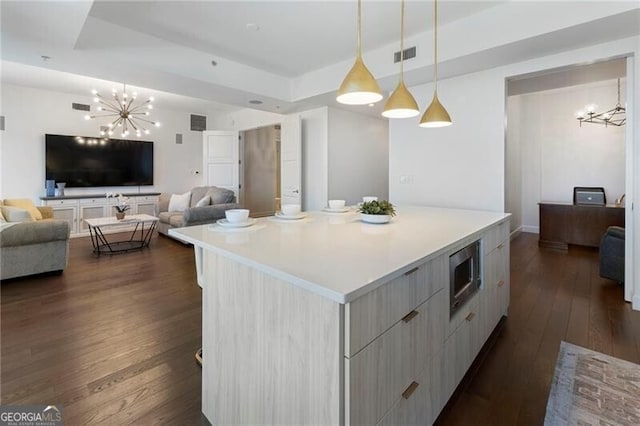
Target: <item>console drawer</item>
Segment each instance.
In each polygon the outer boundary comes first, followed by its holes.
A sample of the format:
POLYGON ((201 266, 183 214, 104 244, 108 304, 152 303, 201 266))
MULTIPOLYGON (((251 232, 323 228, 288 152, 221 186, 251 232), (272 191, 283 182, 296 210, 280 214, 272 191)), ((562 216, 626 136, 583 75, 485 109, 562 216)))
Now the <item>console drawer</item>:
POLYGON ((485 255, 489 253, 505 242, 509 237, 509 222, 508 220, 494 226, 485 232, 483 239, 483 254, 485 255))

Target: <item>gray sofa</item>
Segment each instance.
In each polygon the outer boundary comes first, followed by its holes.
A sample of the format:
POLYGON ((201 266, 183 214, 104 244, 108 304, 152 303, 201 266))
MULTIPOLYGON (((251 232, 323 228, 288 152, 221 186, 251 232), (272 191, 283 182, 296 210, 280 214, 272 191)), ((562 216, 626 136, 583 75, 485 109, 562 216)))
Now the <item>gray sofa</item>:
POLYGON ((240 208, 236 201, 235 195, 233 191, 213 186, 204 186, 191 189, 191 196, 189 207, 182 212, 169 212, 168 210, 171 194, 164 193, 159 196, 159 213, 158 232, 169 237, 168 229, 212 223, 220 219, 225 217, 225 211, 229 209, 240 208), (200 207, 195 206, 205 196, 210 196, 210 204, 200 207))
POLYGON ((66 268, 68 261, 70 227, 68 221, 51 219, 53 213, 50 207, 38 207, 45 218, 37 221, 2 224, 0 231, 0 279, 7 279, 53 271, 62 271, 66 268))

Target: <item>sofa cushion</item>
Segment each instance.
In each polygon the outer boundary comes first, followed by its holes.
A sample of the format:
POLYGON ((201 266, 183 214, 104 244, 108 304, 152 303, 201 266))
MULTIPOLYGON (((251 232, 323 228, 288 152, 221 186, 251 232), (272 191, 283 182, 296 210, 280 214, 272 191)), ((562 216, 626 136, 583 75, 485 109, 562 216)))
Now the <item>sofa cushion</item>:
POLYGON ((33 220, 39 220, 43 219, 41 212, 38 210, 31 200, 26 198, 20 199, 8 199, 4 200, 4 205, 9 206, 21 208, 28 211, 31 216, 33 220))
POLYGON ((172 194, 169 202, 168 211, 171 212, 182 212, 189 207, 192 194, 191 192, 187 192, 183 194, 172 194))
POLYGON ((182 213, 171 212, 163 211, 165 212, 160 212, 158 215, 159 221, 163 223, 169 223, 171 216, 178 215, 182 215, 182 213))
POLYGON ((208 195, 206 195, 200 199, 195 205, 195 207, 201 207, 205 206, 210 205, 211 201, 211 197, 208 195))
POLYGON ((207 195, 207 191, 208 191, 210 187, 202 186, 198 187, 195 187, 191 189, 192 196, 191 200, 190 207, 195 207, 198 201, 202 199, 203 197, 207 195))
POLYGON ((211 205, 232 203, 235 202, 235 195, 233 191, 227 189, 215 187, 208 187, 207 195, 209 195, 211 199, 211 205))
POLYGON ((3 216, 7 222, 30 222, 34 221, 34 220, 30 213, 25 209, 9 206, 4 205, 0 207, 3 216))
POLYGON ((0 223, 5 223, 6 221, 2 213, 2 209, 0 207, 0 223))
POLYGON ((184 219, 183 215, 179 214, 180 215, 172 215, 169 220, 169 224, 174 227, 183 227, 184 225, 184 219))
POLYGON ((69 238, 70 229, 68 221, 60 220, 45 219, 41 221, 17 223, 10 227, 2 228, 0 235, 0 246, 5 247, 35 244, 59 240, 65 240, 69 238))

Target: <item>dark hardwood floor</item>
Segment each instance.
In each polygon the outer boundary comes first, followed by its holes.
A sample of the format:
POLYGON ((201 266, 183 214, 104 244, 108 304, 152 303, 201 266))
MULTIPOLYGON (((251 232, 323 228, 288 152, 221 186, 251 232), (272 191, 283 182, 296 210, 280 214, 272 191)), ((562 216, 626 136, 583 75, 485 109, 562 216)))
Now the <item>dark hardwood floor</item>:
MULTIPOLYGON (((63 406, 64 425, 95 424, 160 424, 195 425, 203 423, 200 411, 200 370, 194 361, 194 353, 201 345, 201 294, 196 282, 192 248, 163 237, 153 237, 150 249, 114 256, 93 256, 88 238, 72 239, 69 266, 60 276, 43 276, 3 282, 1 288, 1 371, 0 400, 2 404, 55 404, 63 406)), ((640 312, 634 312, 623 300, 622 287, 598 277, 596 250, 572 248, 566 253, 537 248, 537 236, 523 234, 512 241, 510 314, 490 345, 481 355, 438 420, 438 425, 541 425, 543 420, 546 402, 560 341, 564 340, 640 364, 640 312)))
POLYGON ((194 353, 201 345, 201 289, 196 285, 193 249, 164 237, 154 236, 149 249, 112 256, 93 256, 89 238, 71 239, 69 266, 61 276, 42 276, 1 282, 1 375, 0 398, 2 404, 49 404, 62 406, 64 425, 103 424, 121 425, 130 423, 143 425, 160 423, 182 425, 201 423, 200 402, 201 371, 194 361, 194 353))

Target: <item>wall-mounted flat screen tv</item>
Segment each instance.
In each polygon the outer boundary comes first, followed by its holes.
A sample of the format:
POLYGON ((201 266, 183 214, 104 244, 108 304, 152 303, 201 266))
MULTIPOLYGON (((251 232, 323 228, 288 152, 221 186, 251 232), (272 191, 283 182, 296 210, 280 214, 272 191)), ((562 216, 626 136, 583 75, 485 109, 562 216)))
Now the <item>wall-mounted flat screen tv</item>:
POLYGON ((89 187, 153 185, 154 166, 153 155, 153 142, 149 141, 111 139, 90 137, 56 135, 46 134, 45 142, 46 179, 52 179, 58 182, 66 182, 66 187, 89 187))

